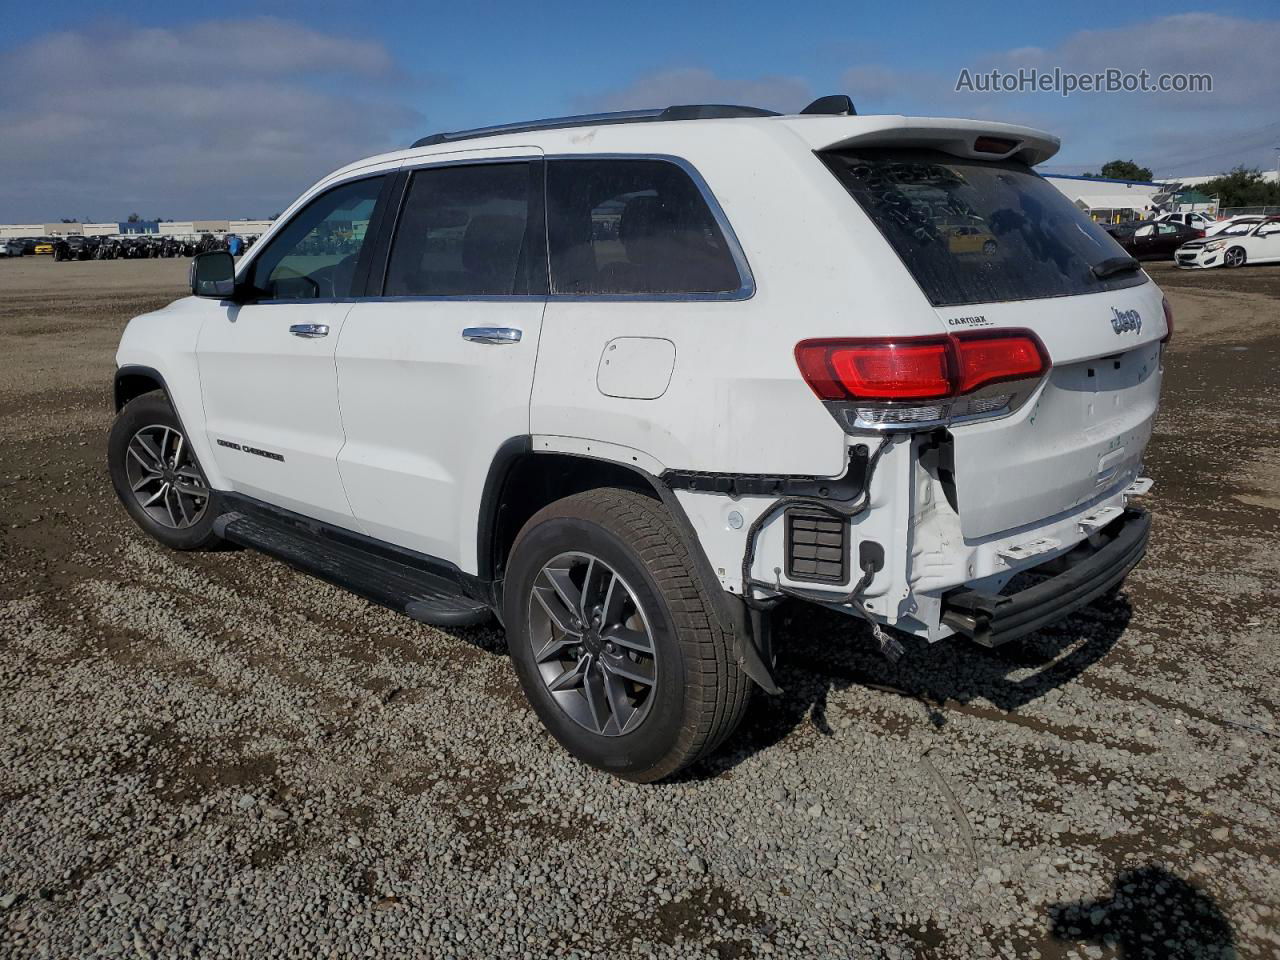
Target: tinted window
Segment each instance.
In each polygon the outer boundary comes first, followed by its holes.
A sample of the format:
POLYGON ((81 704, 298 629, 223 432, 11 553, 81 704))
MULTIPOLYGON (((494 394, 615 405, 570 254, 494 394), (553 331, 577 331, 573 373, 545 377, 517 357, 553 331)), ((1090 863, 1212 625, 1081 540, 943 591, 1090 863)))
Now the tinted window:
POLYGON ((837 151, 821 157, 884 235, 932 303, 938 306, 1065 296, 1117 289, 1147 282, 1141 271, 1126 272, 1099 279, 1090 269, 1104 260, 1127 255, 1104 229, 1090 220, 1058 189, 1019 163, 962 159, 938 152, 885 149, 837 151), (960 224, 975 229, 985 242, 957 242, 956 229, 960 224))
POLYGON ((418 171, 413 175, 393 241, 385 288, 386 296, 446 296, 527 294, 531 291, 532 237, 529 228, 532 165, 527 162, 443 167, 418 171))
POLYGON ((251 283, 267 299, 343 298, 353 296, 352 283, 360 255, 366 248, 366 234, 384 177, 373 177, 344 184, 321 195, 306 206, 277 234, 253 262, 251 283))
POLYGON ((651 160, 554 160, 548 163, 547 204, 553 293, 570 294, 688 294, 738 291, 742 282, 731 251, 710 209, 689 175, 674 163, 651 160))

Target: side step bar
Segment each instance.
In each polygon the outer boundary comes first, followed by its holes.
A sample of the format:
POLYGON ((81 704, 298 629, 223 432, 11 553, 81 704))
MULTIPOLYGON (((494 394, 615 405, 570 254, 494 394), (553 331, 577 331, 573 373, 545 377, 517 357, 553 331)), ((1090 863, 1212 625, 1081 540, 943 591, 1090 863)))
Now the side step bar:
POLYGON ((1011 594, 991 594, 963 588, 944 595, 941 620, 959 633, 986 647, 994 647, 1037 630, 1063 618, 1086 605, 1119 583, 1142 560, 1148 540, 1151 517, 1146 510, 1130 507, 1091 539, 1083 542, 1067 554, 1044 565, 1044 572, 1054 571, 1056 575, 1024 590, 1011 594))
POLYGON ((457 580, 411 563, 408 555, 398 557, 396 548, 361 544, 356 534, 344 534, 272 509, 241 509, 238 501, 231 512, 221 515, 214 524, 215 533, 228 541, 272 555, 296 568, 403 613, 425 624, 448 627, 481 624, 493 616, 488 604, 468 596, 457 580))

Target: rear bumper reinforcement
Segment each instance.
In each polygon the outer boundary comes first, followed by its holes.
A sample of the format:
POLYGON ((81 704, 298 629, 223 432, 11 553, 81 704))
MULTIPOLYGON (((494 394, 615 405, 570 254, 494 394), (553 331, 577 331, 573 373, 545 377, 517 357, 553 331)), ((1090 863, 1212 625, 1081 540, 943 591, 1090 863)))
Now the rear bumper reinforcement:
POLYGON ((1119 583, 1141 560, 1146 550, 1151 518, 1148 511, 1130 507, 1110 524, 1066 554, 1030 571, 1051 574, 1049 578, 1012 594, 995 594, 962 588, 946 594, 943 599, 942 622, 984 646, 994 647, 1049 625, 1086 605, 1119 583))

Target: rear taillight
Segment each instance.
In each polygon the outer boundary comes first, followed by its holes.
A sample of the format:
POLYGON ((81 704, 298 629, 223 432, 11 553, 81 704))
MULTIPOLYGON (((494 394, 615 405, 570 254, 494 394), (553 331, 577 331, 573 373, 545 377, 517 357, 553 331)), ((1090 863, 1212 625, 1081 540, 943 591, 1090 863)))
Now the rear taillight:
POLYGON ((1172 308, 1166 296, 1162 301, 1162 305, 1166 326, 1166 332, 1161 339, 1161 343, 1170 343, 1174 330, 1174 318, 1172 308))
POLYGON ((847 427, 885 429, 897 424, 919 425, 959 417, 988 416, 1008 412, 1019 398, 1027 395, 1049 366, 1048 356, 1038 338, 1029 330, 1008 330, 997 333, 967 333, 925 338, 823 339, 801 341, 794 350, 803 379, 847 427), (998 388, 998 384, 1014 384, 1014 389, 998 388))
POLYGON ((796 345, 796 357, 803 376, 820 398, 828 400, 855 399, 892 401, 934 399, 945 397, 952 393, 952 363, 947 341, 884 341, 808 340, 796 345))

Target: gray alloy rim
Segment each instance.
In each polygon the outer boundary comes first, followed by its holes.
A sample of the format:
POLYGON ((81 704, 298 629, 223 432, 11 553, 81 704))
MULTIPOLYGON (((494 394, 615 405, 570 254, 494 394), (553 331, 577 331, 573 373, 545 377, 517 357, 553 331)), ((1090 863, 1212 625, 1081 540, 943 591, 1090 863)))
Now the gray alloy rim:
POLYGON ((1233 248, 1228 250, 1225 256, 1229 266, 1238 266, 1243 263, 1244 257, 1244 251, 1238 248, 1233 248))
POLYGON ((207 483, 191 455, 184 436, 172 427, 157 424, 144 427, 137 431, 129 441, 126 454, 126 476, 133 495, 140 508, 156 523, 169 529, 185 529, 200 521, 208 507, 209 493, 207 483))
POLYGON ((529 635, 535 664, 543 681, 558 706, 579 725, 596 734, 611 737, 629 733, 641 726, 652 705, 659 676, 656 649, 647 617, 625 580, 603 561, 587 553, 571 552, 559 555, 543 566, 535 579, 528 601, 529 635))

